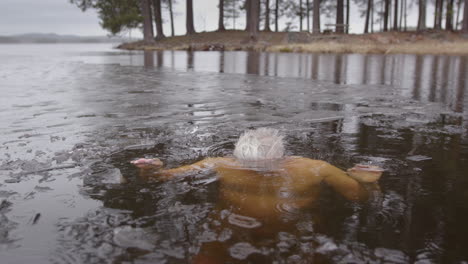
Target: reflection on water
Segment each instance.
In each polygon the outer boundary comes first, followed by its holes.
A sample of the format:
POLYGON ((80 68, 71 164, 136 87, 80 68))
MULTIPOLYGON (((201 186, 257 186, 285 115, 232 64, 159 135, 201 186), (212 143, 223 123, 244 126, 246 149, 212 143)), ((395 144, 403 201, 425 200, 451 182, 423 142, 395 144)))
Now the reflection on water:
POLYGON ((223 73, 255 74, 268 76, 295 77, 324 81, 329 81, 338 84, 388 85, 402 89, 398 93, 424 102, 441 102, 455 111, 460 113, 464 111, 465 91, 468 82, 466 78, 468 58, 461 56, 429 55, 385 55, 337 54, 306 54, 242 52, 188 52, 180 51, 152 52, 148 51, 144 53, 145 66, 152 66, 200 71, 213 71, 223 73), (154 57, 158 63, 154 66, 154 57))
MULTIPOLYGON (((55 46, 50 50, 32 45, 30 52, 25 46, 0 49, 2 93, 0 110, 0 198, 9 202, 0 202, 0 260, 10 263, 187 263, 206 252, 234 263, 425 263, 463 263, 468 261, 468 208, 467 204, 468 138, 466 111, 466 57, 412 56, 274 54, 235 52, 150 52, 94 51, 92 46, 55 46), (245 129, 263 126, 278 128, 286 135, 287 154, 325 160, 343 169, 359 162, 370 162, 384 167, 386 171, 380 182, 381 192, 365 203, 350 203, 324 184, 316 204, 302 207, 287 201, 274 204, 275 215, 269 218, 243 212, 224 199, 216 175, 203 173, 186 178, 148 183, 140 181, 136 170, 127 162, 138 157, 160 157, 169 168, 191 163, 204 157, 229 155, 239 134, 245 129), (55 51, 55 47, 65 48, 66 54, 55 51)), ((271 181, 254 186, 262 195, 271 189, 271 181)), ((287 188, 277 188, 276 197, 292 198, 287 188)))

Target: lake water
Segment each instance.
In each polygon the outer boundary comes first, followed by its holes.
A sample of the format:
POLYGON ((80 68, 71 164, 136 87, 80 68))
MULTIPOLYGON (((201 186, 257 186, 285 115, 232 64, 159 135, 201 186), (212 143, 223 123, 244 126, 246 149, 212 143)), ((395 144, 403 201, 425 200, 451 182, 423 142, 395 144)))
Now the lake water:
POLYGON ((295 54, 231 52, 132 52, 115 50, 108 44, 63 45, 0 45, 0 263, 188 263, 214 243, 219 245, 213 249, 228 263, 468 263, 468 142, 467 85, 468 58, 453 56, 295 54), (258 127, 279 128, 285 136, 288 155, 298 155, 324 160, 343 169, 365 162, 385 167, 386 171, 379 182, 381 191, 364 203, 349 202, 324 184, 317 204, 311 207, 296 208, 278 204, 276 219, 259 219, 246 215, 238 217, 266 226, 268 221, 282 223, 269 226, 268 232, 258 232, 254 227, 234 221, 227 223, 223 219, 234 214, 234 209, 219 196, 219 183, 215 175, 208 173, 170 181, 142 182, 128 161, 140 157, 160 157, 169 168, 184 165, 208 156, 223 156, 232 153, 236 139, 244 130, 258 127))

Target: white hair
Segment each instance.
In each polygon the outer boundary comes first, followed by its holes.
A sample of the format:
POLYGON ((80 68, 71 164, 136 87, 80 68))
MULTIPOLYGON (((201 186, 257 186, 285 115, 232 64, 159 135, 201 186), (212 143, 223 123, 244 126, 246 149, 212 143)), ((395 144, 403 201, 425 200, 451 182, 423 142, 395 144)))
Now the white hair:
POLYGON ((240 137, 235 146, 234 152, 234 156, 240 160, 249 161, 269 160, 282 158, 284 154, 283 136, 281 136, 278 130, 269 128, 259 128, 255 130, 250 130, 243 133, 240 137))

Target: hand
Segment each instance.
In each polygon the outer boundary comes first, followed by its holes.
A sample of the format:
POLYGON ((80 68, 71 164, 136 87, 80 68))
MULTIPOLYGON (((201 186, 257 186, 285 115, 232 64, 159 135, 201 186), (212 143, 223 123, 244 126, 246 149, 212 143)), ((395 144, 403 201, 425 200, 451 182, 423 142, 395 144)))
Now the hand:
POLYGON ((142 158, 129 162, 131 163, 137 167, 141 169, 147 170, 150 169, 159 169, 163 167, 163 162, 158 159, 159 158, 149 159, 142 158))
POLYGON ((347 170, 347 174, 356 180, 360 182, 367 183, 372 183, 377 181, 381 176, 384 170, 381 168, 377 166, 369 165, 357 164, 352 168, 347 170))

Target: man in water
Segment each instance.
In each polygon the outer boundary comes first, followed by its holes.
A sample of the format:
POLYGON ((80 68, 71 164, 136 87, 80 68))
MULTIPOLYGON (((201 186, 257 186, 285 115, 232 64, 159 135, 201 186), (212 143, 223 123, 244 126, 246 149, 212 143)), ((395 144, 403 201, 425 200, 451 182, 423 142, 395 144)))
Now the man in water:
POLYGON ((263 193, 258 190, 259 184, 270 180, 272 188, 268 191, 274 192, 281 189, 300 197, 300 203, 314 201, 318 192, 319 184, 323 182, 327 183, 336 191, 348 199, 354 201, 365 200, 368 195, 367 186, 377 181, 384 170, 376 166, 364 165, 357 165, 346 172, 324 161, 295 156, 285 157, 283 139, 278 130, 267 128, 246 131, 239 139, 235 146, 234 157, 209 157, 195 163, 171 169, 162 169, 163 163, 158 159, 140 159, 130 162, 141 169, 140 175, 147 179, 167 179, 178 176, 193 175, 203 171, 216 171, 223 186, 228 190, 232 189, 227 196, 237 201, 235 192, 241 189, 251 193, 248 204, 257 205, 254 201, 265 201, 263 193), (302 194, 306 193, 310 194, 315 189, 314 195, 305 198, 302 194))
MULTIPOLYGON (((376 166, 357 165, 346 172, 324 161, 295 156, 284 156, 284 148, 283 139, 278 130, 267 128, 261 128, 245 132, 236 143, 233 157, 209 157, 195 163, 171 169, 162 169, 163 163, 158 159, 140 159, 130 162, 140 168, 140 176, 147 180, 156 179, 169 179, 175 177, 193 175, 202 172, 215 171, 220 179, 220 199, 211 218, 219 222, 218 229, 242 227, 238 235, 249 231, 249 236, 254 238, 265 237, 274 237, 278 231, 290 231, 292 227, 288 216, 292 211, 306 208, 312 212, 320 191, 320 183, 324 182, 329 185, 337 192, 349 200, 356 201, 366 200, 371 190, 378 190, 377 180, 381 177, 383 170, 376 166)), ((194 260, 199 263, 223 263, 228 259, 227 248, 230 243, 218 242, 204 243, 199 253, 194 260)))

